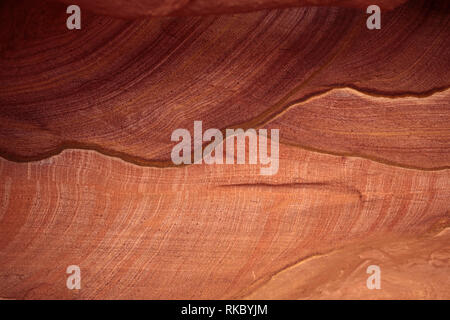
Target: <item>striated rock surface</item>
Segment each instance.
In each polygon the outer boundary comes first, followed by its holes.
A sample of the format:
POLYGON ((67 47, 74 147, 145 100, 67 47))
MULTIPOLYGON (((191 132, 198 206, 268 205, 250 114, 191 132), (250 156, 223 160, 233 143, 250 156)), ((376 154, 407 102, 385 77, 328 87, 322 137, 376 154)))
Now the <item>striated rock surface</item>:
POLYGON ((282 139, 287 143, 318 151, 341 155, 353 155, 401 166, 431 170, 450 168, 450 89, 427 97, 388 97, 367 95, 351 89, 335 89, 302 102, 293 104, 274 117, 264 127, 270 129, 278 128, 282 139))
POLYGON ((68 4, 75 4, 99 14, 118 17, 133 18, 145 16, 191 15, 221 14, 241 12, 248 12, 257 10, 307 6, 334 6, 345 7, 366 8, 370 5, 376 4, 384 9, 392 9, 406 2, 406 0, 300 0, 107 0, 75 0, 71 1, 67 0, 58 0, 68 4))
MULTIPOLYGON (((90 151, 66 151, 59 155, 43 161, 20 164, 2 160, 0 173, 2 202, 0 233, 0 277, 2 281, 0 296, 4 298, 140 298, 161 299, 242 298, 251 293, 253 298, 318 297, 321 286, 343 284, 341 297, 370 296, 364 280, 351 290, 342 279, 349 276, 351 283, 368 276, 361 264, 369 260, 380 264, 383 271, 389 274, 384 283, 382 297, 449 298, 446 278, 449 268, 448 235, 411 246, 401 240, 381 258, 362 257, 369 249, 385 251, 390 237, 417 239, 429 231, 436 235, 449 224, 450 171, 428 172, 393 167, 368 160, 325 155, 283 145, 280 149, 280 169, 277 175, 265 177, 259 175, 259 165, 194 165, 181 168, 143 168, 90 151), (352 248, 338 250, 326 260, 320 259, 289 279, 290 286, 285 286, 280 278, 280 271, 312 255, 323 254, 345 246, 352 248), (82 271, 82 290, 66 290, 67 265, 79 265, 82 271), (416 294, 407 280, 417 278, 427 282, 426 289, 416 294), (391 286, 390 269, 403 275, 398 281, 406 280, 401 286, 391 286), (321 275, 314 286, 308 281, 310 272, 321 275), (252 288, 268 281, 275 275, 275 279, 253 293, 252 288), (344 268, 345 274, 335 278, 336 268, 344 268), (436 276, 422 278, 427 270, 435 272, 436 276), (271 291, 271 285, 285 288, 271 291), (409 263, 416 267, 408 269, 409 263)), ((323 290, 321 298, 337 297, 339 292, 323 290)))
POLYGON ((66 3, 4 0, 0 6, 0 298, 17 299, 136 299, 213 299, 232 298, 267 299, 381 299, 449 299, 450 157, 450 3, 444 0, 378 1, 383 8, 381 30, 366 29, 366 1, 273 0, 261 1, 78 1, 82 8, 82 30, 70 31, 66 29, 66 3), (277 175, 260 176, 260 165, 203 165, 174 166, 169 156, 172 149, 171 133, 179 127, 193 131, 194 120, 203 120, 203 128, 280 129, 280 161, 277 175), (82 271, 82 290, 67 290, 66 267, 78 264, 82 271), (368 265, 379 265, 382 271, 382 290, 367 290, 368 265))
MULTIPOLYGON (((349 87, 365 94, 401 98, 402 111, 388 112, 392 131, 398 122, 403 126, 412 124, 404 119, 405 109, 415 103, 408 98, 426 98, 427 103, 419 108, 429 123, 435 120, 441 123, 435 131, 442 132, 432 148, 424 148, 422 134, 411 131, 409 141, 410 151, 420 149, 429 162, 394 153, 401 145, 382 136, 371 136, 372 153, 348 140, 332 148, 334 153, 364 155, 378 152, 381 159, 407 166, 425 168, 448 167, 448 130, 443 131, 448 107, 445 101, 447 94, 433 95, 448 88, 450 57, 450 4, 446 1, 415 1, 383 15, 383 27, 378 33, 365 28, 365 11, 339 8, 305 8, 269 11, 227 16, 167 18, 125 21, 83 13, 83 29, 70 33, 65 26, 66 15, 63 6, 49 4, 43 9, 28 1, 5 3, 1 18, 0 95, 2 126, 0 130, 0 153, 7 159, 21 161, 42 159, 67 148, 90 148, 134 162, 164 166, 170 164, 171 132, 178 128, 191 128, 195 120, 203 120, 204 127, 225 128, 233 127, 257 128, 270 121, 286 108, 335 88, 349 87), (428 112, 428 108, 440 110, 428 112)), ((325 150, 324 143, 320 137, 306 144, 311 148, 325 150)), ((380 117, 369 115, 373 128, 387 126, 380 117)), ((362 106, 352 118, 357 122, 368 114, 362 106)), ((327 131, 327 139, 342 140, 342 134, 327 131)), ((328 123, 318 121, 318 131, 327 130, 328 123)), ((420 127, 418 119, 414 131, 420 127)))

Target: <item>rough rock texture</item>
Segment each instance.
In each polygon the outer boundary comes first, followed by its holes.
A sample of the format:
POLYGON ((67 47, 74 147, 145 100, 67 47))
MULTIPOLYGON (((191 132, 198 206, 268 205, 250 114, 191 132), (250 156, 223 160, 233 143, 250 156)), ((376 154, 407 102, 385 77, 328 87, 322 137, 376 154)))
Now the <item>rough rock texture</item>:
POLYGON ((188 1, 94 1, 82 3, 82 30, 67 31, 65 3, 5 0, 0 7, 0 298, 79 298, 83 299, 122 298, 174 299, 205 298, 305 299, 310 298, 408 298, 449 299, 450 157, 450 2, 414 0, 395 8, 404 1, 384 1, 392 11, 382 11, 382 30, 367 30, 365 23, 365 1, 341 1, 342 7, 327 7, 337 1, 239 1, 188 1), (195 165, 175 167, 170 159, 172 131, 180 127, 192 130, 194 120, 203 120, 203 128, 280 128, 280 163, 277 175, 261 177, 258 165, 195 165), (66 288, 67 265, 80 265, 82 272, 82 289, 71 291, 66 288), (367 265, 378 264, 382 271, 382 290, 367 290, 367 265), (174 17, 131 18, 142 15, 178 15, 174 17), (324 6, 284 8, 312 3, 324 6), (252 11, 268 7, 284 9, 252 11), (246 11, 250 13, 227 14, 231 11, 246 11), (213 16, 191 16, 214 12, 213 16))
POLYGON ((245 298, 250 299, 255 299, 263 297, 267 299, 438 299, 449 296, 450 292, 448 284, 450 250, 448 244, 450 240, 450 229, 447 228, 435 234, 430 233, 423 237, 406 238, 402 239, 395 238, 381 239, 353 244, 338 250, 327 253, 310 256, 283 269, 273 275, 267 280, 256 283, 245 298), (367 278, 366 269, 371 265, 377 265, 382 266, 383 290, 367 290, 366 285, 367 278))

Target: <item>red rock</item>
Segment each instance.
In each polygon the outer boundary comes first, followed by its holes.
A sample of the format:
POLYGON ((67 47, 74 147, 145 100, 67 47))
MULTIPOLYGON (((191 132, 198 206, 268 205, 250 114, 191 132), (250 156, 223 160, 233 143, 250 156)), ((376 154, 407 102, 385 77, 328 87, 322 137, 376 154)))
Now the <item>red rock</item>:
POLYGON ((406 0, 380 0, 376 1, 370 0, 257 0, 194 0, 120 0, 58 0, 68 4, 77 4, 83 9, 90 10, 99 14, 118 17, 133 18, 145 16, 192 15, 218 14, 255 11, 255 10, 285 8, 307 6, 334 6, 360 8, 366 9, 369 6, 375 4, 380 6, 381 8, 390 10, 406 2, 406 0))
POLYGON ((91 1, 82 3, 82 30, 69 31, 66 27, 66 3, 5 0, 0 5, 0 257, 0 299, 126 299, 253 298, 300 299, 329 298, 448 299, 450 171, 449 83, 450 39, 449 2, 415 0, 393 9, 404 1, 378 2, 391 11, 382 11, 382 30, 366 29, 365 1, 340 1, 341 7, 325 7, 337 1, 313 2, 324 7, 281 7, 308 5, 313 1, 266 1, 260 2, 190 1, 186 7, 182 1, 91 1), (280 161, 277 175, 260 176, 260 165, 194 165, 175 167, 170 159, 172 131, 178 128, 192 129, 193 121, 202 120, 204 128, 280 128, 280 161), (382 271, 381 290, 367 290, 367 265, 378 264, 382 271), (66 288, 68 265, 80 265, 82 276, 80 291, 66 288), (143 15, 177 15, 169 17, 130 18, 143 15), (253 11, 270 7, 278 10, 253 11))
POLYGON ((331 156, 280 145, 280 170, 276 176, 260 176, 258 165, 193 165, 180 168, 147 168, 134 165, 90 151, 72 150, 46 160, 22 164, 0 160, 2 210, 0 229, 0 277, 2 281, 0 298, 60 298, 102 299, 107 298, 196 299, 244 298, 257 286, 274 276, 273 285, 284 287, 277 291, 261 289, 253 293, 257 298, 288 297, 354 297, 360 292, 362 299, 371 295, 358 289, 365 285, 366 269, 357 266, 369 259, 359 257, 371 247, 383 251, 390 245, 386 239, 394 238, 402 249, 378 260, 387 276, 382 297, 449 298, 448 287, 441 282, 448 273, 448 236, 423 242, 423 249, 416 251, 417 244, 407 248, 408 239, 431 238, 449 225, 450 171, 429 172, 399 168, 363 159, 331 156), (279 277, 280 271, 310 256, 324 254, 328 257, 301 271, 302 277, 291 277, 290 284, 297 287, 284 286, 279 277), (70 265, 79 265, 82 271, 81 290, 67 290, 65 269, 70 265), (320 286, 333 285, 337 291, 323 292, 322 296, 313 288, 307 274, 321 272, 320 286), (335 273, 342 266, 352 283, 363 278, 354 291, 335 273), (418 278, 419 285, 430 289, 417 291, 408 286, 407 279, 418 278), (415 257, 420 260, 420 265, 410 269, 404 268, 415 257), (426 253, 435 255, 435 261, 445 265, 426 266, 434 259, 426 253), (436 276, 423 278, 427 270, 433 270, 436 276), (394 288, 390 284, 403 280, 403 285, 394 288), (395 275, 402 272, 402 276, 395 281, 395 275), (419 275, 415 270, 424 267, 419 275))

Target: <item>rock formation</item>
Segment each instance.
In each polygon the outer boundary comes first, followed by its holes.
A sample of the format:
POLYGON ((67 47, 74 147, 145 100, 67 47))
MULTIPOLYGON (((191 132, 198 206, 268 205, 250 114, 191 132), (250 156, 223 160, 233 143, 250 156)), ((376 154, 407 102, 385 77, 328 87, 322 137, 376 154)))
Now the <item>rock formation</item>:
POLYGON ((361 298, 366 299, 450 299, 450 244, 450 4, 447 0, 378 1, 383 10, 381 30, 367 30, 365 8, 371 1, 268 0, 264 1, 143 1, 74 1, 82 7, 82 30, 66 29, 66 4, 57 1, 5 0, 0 5, 0 298, 25 299, 191 299, 287 299, 361 298), (202 164, 175 166, 171 160, 171 133, 179 127, 191 130, 195 120, 202 120, 204 128, 280 129, 280 157, 278 174, 261 177, 259 164, 206 165, 202 164), (77 264, 82 269, 82 290, 68 290, 66 267, 77 264), (368 265, 379 265, 382 271, 382 290, 369 290, 366 286, 368 265))

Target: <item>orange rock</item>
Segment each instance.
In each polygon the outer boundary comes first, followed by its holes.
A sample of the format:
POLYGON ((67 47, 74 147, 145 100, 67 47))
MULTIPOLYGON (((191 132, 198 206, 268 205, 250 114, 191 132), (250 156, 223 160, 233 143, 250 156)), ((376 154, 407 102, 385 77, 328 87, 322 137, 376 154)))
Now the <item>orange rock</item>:
MULTIPOLYGON (((449 299, 450 139, 449 114, 450 2, 414 0, 382 14, 382 30, 368 30, 365 25, 367 1, 338 1, 342 7, 325 7, 337 1, 188 1, 118 1, 82 1, 82 30, 69 31, 66 27, 66 3, 4 0, 0 9, 0 299, 129 299, 250 298, 265 299, 366 298, 449 299), (260 165, 202 165, 174 166, 170 159, 171 133, 178 128, 191 129, 195 120, 203 121, 203 128, 280 128, 280 161, 277 175, 260 176, 260 165), (66 268, 73 264, 81 267, 81 290, 68 290, 66 268), (369 290, 366 286, 368 265, 381 267, 381 290, 369 290), (143 15, 177 15, 123 20, 111 16, 132 18, 143 15), (319 7, 280 8, 312 4, 323 5, 319 7), (279 10, 252 11, 271 7, 279 10)), ((379 1, 390 10, 404 1, 379 1)))
MULTIPOLYGON (((0 298, 80 298, 85 299, 122 298, 173 299, 206 298, 243 298, 280 271, 312 255, 329 255, 310 266, 302 277, 291 277, 292 288, 276 277, 272 285, 285 287, 277 291, 261 289, 253 293, 257 298, 308 297, 321 297, 308 276, 309 272, 320 273, 319 286, 336 288, 323 294, 321 298, 332 297, 369 297, 371 293, 358 291, 365 285, 367 274, 359 265, 370 258, 361 258, 373 242, 373 249, 385 251, 389 244, 386 239, 400 238, 400 246, 411 237, 415 240, 448 227, 450 188, 450 170, 430 172, 393 167, 365 159, 331 156, 280 145, 280 170, 276 176, 259 176, 259 165, 194 165, 177 168, 157 168, 136 166, 92 151, 72 150, 46 160, 21 164, 0 160, 0 196, 3 200, 0 212, 0 276, 2 280, 0 298), (81 290, 67 290, 65 269, 70 265, 79 265, 82 273, 81 290), (342 280, 349 277, 358 286, 353 290, 342 280), (342 266, 346 274, 337 277, 338 269, 342 266), (434 226, 440 226, 435 231, 429 229, 434 226)), ((390 288, 382 297, 449 298, 448 288, 442 281, 448 273, 448 237, 444 236, 437 240, 424 242, 416 257, 424 267, 406 268, 420 244, 402 249, 388 258, 377 258, 388 276, 385 285, 415 277, 421 287, 428 280, 428 289, 418 292, 406 282, 396 289, 390 288), (423 278, 427 270, 435 270, 436 276, 423 278), (401 272, 406 273, 397 280, 390 278, 401 272)), ((378 292, 371 297, 380 297, 378 292)))

